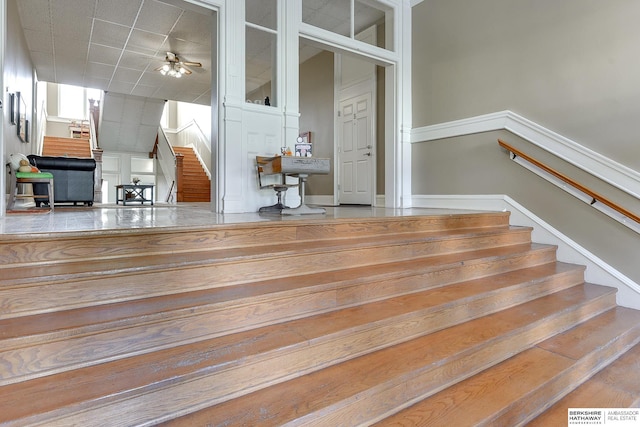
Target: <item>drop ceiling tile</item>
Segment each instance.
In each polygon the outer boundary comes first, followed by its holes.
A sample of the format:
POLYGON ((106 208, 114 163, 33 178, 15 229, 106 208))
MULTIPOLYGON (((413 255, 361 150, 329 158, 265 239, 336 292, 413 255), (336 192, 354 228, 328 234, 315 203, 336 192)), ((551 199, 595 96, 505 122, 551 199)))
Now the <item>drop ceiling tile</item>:
POLYGON ((120 59, 119 66, 135 70, 141 71, 145 71, 150 65, 151 57, 147 55, 141 53, 125 50, 122 55, 120 59))
POLYGON ((53 54, 54 50, 53 48, 53 44, 50 31, 45 30, 35 30, 25 29, 24 34, 30 51, 37 52, 44 52, 53 54))
POLYGON ((65 58, 65 61, 71 60, 78 61, 86 61, 88 54, 87 50, 88 46, 87 42, 79 39, 62 37, 55 37, 53 41, 57 58, 65 58))
POLYGON ((165 103, 163 100, 151 99, 147 99, 144 106, 143 111, 140 122, 142 125, 146 125, 157 128, 164 109, 165 103))
POLYGON ((50 19, 49 6, 47 0, 22 0, 16 2, 18 6, 18 12, 20 16, 21 23, 23 28, 38 30, 46 30, 50 31, 50 19))
POLYGON ((171 32, 171 36, 174 38, 185 40, 204 45, 209 46, 211 45, 211 34, 213 26, 213 15, 211 14, 205 15, 187 10, 179 19, 175 27, 171 32))
POLYGON ((119 93, 128 94, 133 90, 134 84, 135 83, 124 82, 112 81, 108 89, 109 91, 113 91, 119 93))
POLYGON ((161 75, 160 73, 152 70, 144 73, 142 77, 139 82, 139 84, 156 87, 163 86, 172 82, 170 81, 171 77, 161 75))
MULTIPOLYGON (((138 29, 134 29, 126 46, 127 50, 136 51, 153 55, 160 51, 166 39, 165 35, 155 33, 138 29)), ((163 56, 164 52, 162 52, 163 56)))
POLYGON ((114 65, 117 64, 121 54, 121 50, 105 46, 95 44, 91 44, 89 48, 89 54, 88 58, 90 62, 94 62, 114 65))
POLYGON ((60 64, 56 62, 56 74, 59 83, 67 84, 72 85, 78 85, 83 86, 84 74, 84 66, 79 67, 72 64, 66 63, 60 64))
POLYGON ((108 89, 110 81, 110 79, 103 79, 95 77, 85 77, 85 79, 84 83, 86 87, 95 89, 106 90, 108 89))
POLYGON ((105 95, 103 103, 102 116, 103 121, 112 122, 120 122, 122 118, 122 110, 124 106, 125 100, 125 95, 110 92, 105 95))
POLYGON ((100 145, 103 149, 111 149, 117 145, 119 133, 119 125, 115 125, 111 122, 102 122, 98 130, 99 131, 100 145))
POLYGON ((54 61, 54 57, 51 53, 37 52, 31 52, 31 58, 36 68, 47 66, 48 67, 53 67, 54 61))
POLYGON ((142 73, 141 71, 121 67, 117 67, 115 71, 113 79, 116 81, 123 82, 131 83, 135 85, 138 81, 142 73))
MULTIPOLYGON (((58 19, 54 18, 53 29, 53 33, 54 37, 59 36, 69 39, 75 39, 88 41, 90 38, 92 23, 92 18, 89 16, 82 16, 77 13, 73 13, 59 18, 58 19)), ((63 2, 56 2, 56 4, 61 3, 65 3, 63 2)))
MULTIPOLYGON (((140 101, 132 102, 131 99, 127 99, 124 106, 122 123, 127 124, 132 124, 136 125, 136 126, 140 124, 143 112, 144 101, 140 101)), ((145 98, 139 98, 143 100, 145 98)))
POLYGON ((66 0, 62 1, 58 0, 49 0, 54 21, 61 21, 65 18, 69 20, 77 19, 83 17, 93 17, 95 6, 95 0, 66 0))
POLYGON ((96 8, 95 17, 102 20, 124 25, 130 26, 133 24, 142 3, 142 0, 98 0, 96 8))
POLYGON ((147 97, 152 97, 157 89, 156 87, 152 86, 148 86, 137 84, 131 93, 133 95, 147 97))
POLYGON ((108 82, 112 77, 115 70, 115 66, 100 63, 88 62, 85 68, 85 73, 99 79, 106 79, 108 82))
POLYGON ((129 36, 130 28, 125 26, 95 19, 93 24, 93 28, 91 36, 91 42, 93 43, 120 49, 124 48, 126 42, 129 36))
POLYGON ((137 21, 135 26, 140 29, 161 34, 169 34, 182 12, 180 8, 154 0, 145 0, 137 21))

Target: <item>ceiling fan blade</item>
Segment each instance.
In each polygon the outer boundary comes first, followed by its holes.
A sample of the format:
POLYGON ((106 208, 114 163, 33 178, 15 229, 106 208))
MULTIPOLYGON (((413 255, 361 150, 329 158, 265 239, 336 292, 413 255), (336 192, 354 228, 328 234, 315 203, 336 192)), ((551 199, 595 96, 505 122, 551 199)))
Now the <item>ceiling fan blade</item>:
POLYGON ((202 67, 202 64, 199 62, 195 62, 183 61, 185 62, 180 62, 184 65, 195 67, 202 67))
POLYGON ((192 74, 192 71, 188 68, 182 64, 182 68, 184 69, 184 73, 182 73, 188 75, 192 74))

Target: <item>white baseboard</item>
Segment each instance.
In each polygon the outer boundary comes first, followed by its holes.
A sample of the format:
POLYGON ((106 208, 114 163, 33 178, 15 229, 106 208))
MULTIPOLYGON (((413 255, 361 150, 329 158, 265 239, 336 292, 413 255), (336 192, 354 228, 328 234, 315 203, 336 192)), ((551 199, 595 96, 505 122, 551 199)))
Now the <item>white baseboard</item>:
POLYGON ((506 130, 538 146, 581 169, 628 193, 636 198, 640 198, 640 173, 556 133, 511 111, 504 111, 418 128, 411 129, 411 143, 418 143, 491 131, 506 130))
MULTIPOLYGON (((335 206, 334 199, 334 195, 306 195, 305 200, 307 204, 329 206, 335 206)), ((375 206, 378 207, 385 207, 385 195, 376 195, 375 206)))
POLYGON ((585 280, 591 283, 618 288, 617 299, 618 305, 636 309, 640 309, 640 285, 629 278, 577 243, 541 219, 507 195, 413 195, 412 206, 416 208, 459 209, 489 211, 511 211, 510 220, 511 225, 529 226, 533 227, 532 238, 535 242, 554 245, 558 247, 557 256, 559 261, 577 264, 586 265, 585 280))

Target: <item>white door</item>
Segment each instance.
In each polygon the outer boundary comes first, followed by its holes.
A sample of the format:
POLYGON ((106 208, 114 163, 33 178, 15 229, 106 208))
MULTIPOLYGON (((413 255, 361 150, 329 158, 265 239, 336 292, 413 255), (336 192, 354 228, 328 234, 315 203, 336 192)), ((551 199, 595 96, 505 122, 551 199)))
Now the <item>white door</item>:
POLYGON ((372 121, 372 97, 370 92, 362 95, 342 101, 339 108, 339 124, 341 131, 341 139, 339 148, 340 166, 339 204, 356 204, 371 205, 373 201, 373 183, 374 147, 372 121))

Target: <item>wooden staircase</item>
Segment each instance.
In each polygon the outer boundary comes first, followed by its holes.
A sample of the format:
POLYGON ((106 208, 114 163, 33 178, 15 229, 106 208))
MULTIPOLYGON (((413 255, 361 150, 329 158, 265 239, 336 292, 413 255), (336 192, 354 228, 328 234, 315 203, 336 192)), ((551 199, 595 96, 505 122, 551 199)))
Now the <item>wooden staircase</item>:
POLYGON ((42 156, 66 157, 85 158, 92 158, 89 139, 85 138, 68 138, 62 137, 44 136, 42 156))
POLYGON ((338 425, 457 426, 567 425, 567 407, 624 407, 640 403, 640 312, 615 306, 615 289, 584 283, 583 267, 556 262, 555 247, 530 242, 530 229, 508 226, 508 212, 400 217, 337 219, 304 219, 221 225, 205 228, 142 229, 35 235, 0 235, 0 425, 93 426, 175 425, 179 426, 338 425))
POLYGON ((184 156, 182 177, 183 181, 183 202, 210 202, 210 180, 192 148, 188 147, 182 147, 174 146, 173 149, 176 154, 181 154, 184 156))

